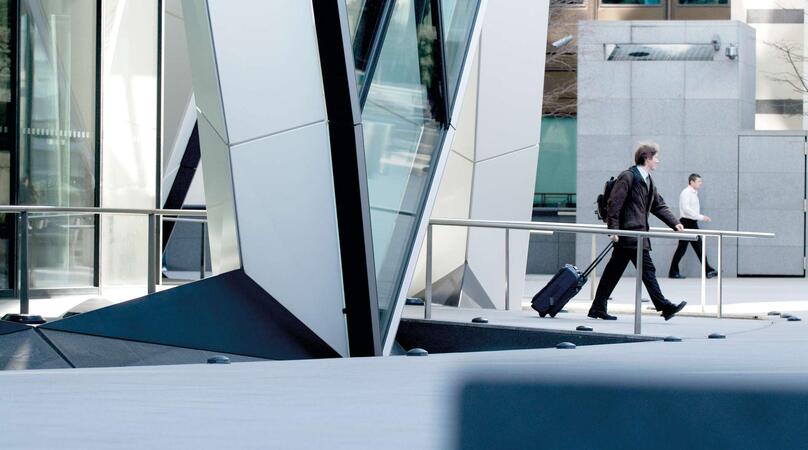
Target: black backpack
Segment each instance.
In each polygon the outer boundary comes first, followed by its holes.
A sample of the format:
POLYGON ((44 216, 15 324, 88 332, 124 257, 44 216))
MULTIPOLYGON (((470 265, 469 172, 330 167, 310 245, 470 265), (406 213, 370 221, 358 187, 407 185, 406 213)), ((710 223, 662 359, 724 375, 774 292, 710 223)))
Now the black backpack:
MULTIPOLYGON (((609 197, 610 197, 613 187, 616 181, 616 177, 610 177, 610 179, 605 183, 603 193, 598 195, 596 202, 596 214, 599 219, 604 222, 607 222, 608 211, 607 210, 609 197)), ((633 176, 632 183, 638 183, 638 177, 635 173, 635 170, 632 166, 629 170, 633 176)))
POLYGON ((615 177, 610 177, 610 179, 606 182, 604 186, 603 193, 598 195, 596 201, 596 214, 599 219, 604 222, 607 222, 607 210, 608 200, 610 196, 611 192, 616 181, 615 177))

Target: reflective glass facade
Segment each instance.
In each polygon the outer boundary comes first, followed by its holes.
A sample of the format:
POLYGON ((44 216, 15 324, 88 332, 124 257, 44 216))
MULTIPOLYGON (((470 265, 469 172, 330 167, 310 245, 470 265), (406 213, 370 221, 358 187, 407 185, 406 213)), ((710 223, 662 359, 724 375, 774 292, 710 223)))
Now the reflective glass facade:
POLYGON ((349 0, 348 5, 358 82, 364 98, 362 117, 375 267, 377 283, 381 334, 386 335, 407 266, 448 125, 448 109, 459 79, 478 5, 476 1, 432 0, 400 0, 384 2, 365 2, 349 0))
POLYGON ((660 0, 601 0, 601 4, 614 5, 649 5, 656 6, 660 5, 660 0))
POLYGON ((469 42, 472 27, 479 5, 477 1, 457 0, 442 0, 442 16, 446 66, 446 76, 450 103, 453 104, 456 96, 458 83, 469 42))
MULTIPOLYGON (((96 205, 96 117, 97 113, 96 60, 96 2, 92 0, 21 0, 19 30, 19 87, 18 154, 17 202, 24 205, 91 206, 96 205)), ((94 216, 32 215, 29 227, 29 249, 30 287, 35 288, 89 287, 94 284, 96 226, 94 216)))
POLYGON ((535 188, 534 205, 547 206, 567 206, 575 198, 577 173, 576 168, 577 123, 576 118, 544 116, 541 122, 541 139, 535 188))
MULTIPOLYGON (((13 132, 15 125, 13 77, 14 73, 12 50, 15 42, 14 29, 14 23, 16 16, 10 0, 0 0, 0 204, 9 204, 11 200, 12 157, 12 150, 14 146, 13 132)), ((14 230, 13 223, 14 215, 0 213, 0 290, 9 289, 11 281, 9 268, 13 257, 12 247, 14 230)))

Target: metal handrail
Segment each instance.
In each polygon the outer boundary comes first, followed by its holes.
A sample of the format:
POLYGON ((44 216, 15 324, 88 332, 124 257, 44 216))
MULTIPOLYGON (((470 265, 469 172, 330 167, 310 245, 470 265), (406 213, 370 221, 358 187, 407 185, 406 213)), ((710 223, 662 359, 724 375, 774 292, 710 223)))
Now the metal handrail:
MULTIPOLYGON (((687 233, 702 235, 731 237, 740 238, 773 238, 777 236, 774 233, 762 232, 752 232, 728 230, 691 229, 686 229, 687 233)), ((608 229, 606 224, 586 224, 571 223, 563 225, 579 228, 590 228, 592 227, 604 229, 608 229)), ((654 232, 679 233, 668 228, 662 227, 650 227, 649 231, 654 232)), ((552 222, 530 222, 533 223, 547 225, 553 225, 558 223, 552 222)))
MULTIPOLYGON (((776 237, 774 233, 764 232, 752 232, 728 230, 687 229, 688 233, 696 234, 704 237, 702 246, 701 265, 701 291, 700 296, 702 312, 705 312, 706 304, 706 253, 707 237, 712 236, 717 238, 717 265, 716 270, 717 276, 716 283, 716 318, 722 318, 723 295, 722 257, 723 253, 723 238, 772 238, 776 237)), ((566 224, 567 226, 581 229, 594 227, 603 229, 607 229, 605 224, 566 224)), ((595 294, 595 282, 597 275, 596 271, 592 271, 591 277, 593 281, 591 286, 590 297, 593 301, 595 294)), ((659 227, 650 227, 650 231, 670 233, 671 229, 659 227)), ((592 248, 592 253, 593 259, 596 252, 596 243, 593 235, 592 248)), ((538 222, 536 223, 551 224, 553 222, 538 222)))
POLYGON ((159 277, 157 262, 160 254, 160 244, 157 238, 158 222, 164 216, 187 217, 207 217, 207 210, 189 210, 142 208, 73 207, 26 205, 0 205, 0 213, 7 213, 18 214, 19 229, 18 252, 18 269, 19 273, 18 282, 18 289, 21 314, 29 314, 28 257, 28 230, 30 214, 47 213, 63 213, 103 215, 107 214, 130 215, 145 215, 148 219, 148 257, 147 290, 149 294, 156 292, 156 287, 159 277))
MULTIPOLYGON (((505 229, 505 287, 505 309, 510 311, 509 286, 509 235, 511 229, 530 231, 534 233, 561 232, 611 235, 642 238, 649 237, 694 241, 698 239, 698 234, 668 230, 660 231, 610 230, 603 226, 582 224, 565 224, 542 222, 481 220, 436 218, 430 220, 427 230, 426 269, 424 312, 425 319, 431 319, 432 293, 432 226, 456 226, 505 229)), ((635 298, 634 334, 641 334, 641 305, 643 245, 637 245, 637 251, 636 266, 637 270, 635 298)))
POLYGON ((151 214, 165 216, 183 216, 206 217, 207 211, 203 210, 163 209, 135 208, 93 207, 75 207, 45 206, 33 205, 27 206, 19 205, 0 205, 0 213, 50 213, 48 212, 69 213, 110 214, 133 215, 147 215, 151 214))

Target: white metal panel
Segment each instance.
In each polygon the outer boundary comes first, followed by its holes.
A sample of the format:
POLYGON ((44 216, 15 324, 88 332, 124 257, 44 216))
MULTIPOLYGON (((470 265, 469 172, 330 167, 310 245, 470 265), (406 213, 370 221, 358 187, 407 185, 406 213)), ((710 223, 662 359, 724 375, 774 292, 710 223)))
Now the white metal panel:
MULTIPOLYGON (((431 217, 446 218, 468 218, 470 204, 473 169, 473 163, 452 150, 449 155, 431 217)), ((455 227, 435 226, 433 230, 433 281, 439 279, 465 263, 466 249, 468 230, 464 227, 455 227)), ((423 244, 419 256, 410 292, 414 293, 423 290, 425 286, 426 243, 423 244)))
POLYGON ((241 268, 241 261, 238 238, 238 230, 234 199, 229 149, 226 144, 222 141, 204 115, 200 115, 198 120, 201 154, 201 162, 205 172, 204 180, 207 209, 208 230, 210 238, 211 261, 213 272, 217 274, 241 268))
MULTIPOLYGON (((181 15, 181 7, 177 9, 178 0, 164 3, 166 10, 164 17, 163 52, 163 161, 164 175, 172 172, 169 161, 177 149, 185 150, 188 138, 196 120, 196 104, 193 98, 193 89, 192 76, 184 21, 181 15)), ((162 184, 167 187, 170 183, 162 184)), ((163 193, 167 195, 167 188, 163 193)))
MULTIPOLYGON (((234 146, 231 151, 244 266, 245 272, 341 355, 348 356, 347 334, 343 312, 344 298, 338 233, 328 130, 324 122, 234 146)), ((206 167, 205 178, 210 176, 206 167)))
MULTIPOLYGON (((533 191, 538 155, 538 145, 530 148, 505 155, 477 164, 475 169, 471 211, 471 219, 508 220, 531 220, 533 191)), ((505 287, 504 266, 504 230, 472 229, 469 234, 468 254, 467 259, 470 267, 497 308, 505 308, 504 291, 505 287)), ((521 301, 527 258, 527 251, 529 236, 527 232, 512 231, 510 253, 510 287, 511 305, 518 310, 521 301)))
POLYGON ((454 120, 453 124, 457 130, 454 141, 452 144, 452 150, 463 156, 471 161, 474 161, 475 153, 477 126, 477 106, 479 62, 479 51, 469 58, 472 62, 468 78, 469 78, 464 95, 457 100, 461 103, 458 115, 454 120))
POLYGON ((173 128, 169 129, 165 120, 164 125, 163 168, 162 194, 161 203, 163 206, 166 201, 181 165, 190 138, 197 120, 197 113, 195 101, 192 94, 180 122, 173 124, 173 128), (168 145, 169 140, 165 136, 170 132, 174 137, 168 145))
POLYGON ((188 53, 190 61, 196 104, 199 111, 206 116, 209 123, 226 145, 228 142, 226 125, 222 103, 217 65, 215 58, 216 52, 213 45, 207 2, 199 0, 183 0, 183 12, 185 20, 185 29, 187 42, 194 44, 188 46, 188 53))
POLYGON ((311 2, 296 0, 210 0, 208 1, 230 144, 235 144, 326 119, 321 75, 311 2))
POLYGON ((544 73, 544 62, 549 0, 507 0, 489 2, 481 40, 478 106, 477 147, 476 158, 480 161, 516 150, 539 144, 540 127, 536 125, 540 120, 544 73))

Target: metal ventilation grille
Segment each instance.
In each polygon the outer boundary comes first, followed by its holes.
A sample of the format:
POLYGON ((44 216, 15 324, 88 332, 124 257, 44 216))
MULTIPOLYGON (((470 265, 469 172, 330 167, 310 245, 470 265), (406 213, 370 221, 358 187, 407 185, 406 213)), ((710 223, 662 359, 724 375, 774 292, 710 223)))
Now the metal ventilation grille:
POLYGON ((605 46, 608 55, 607 60, 610 61, 712 61, 715 51, 712 44, 655 44, 651 45, 633 44, 613 44, 605 46))

